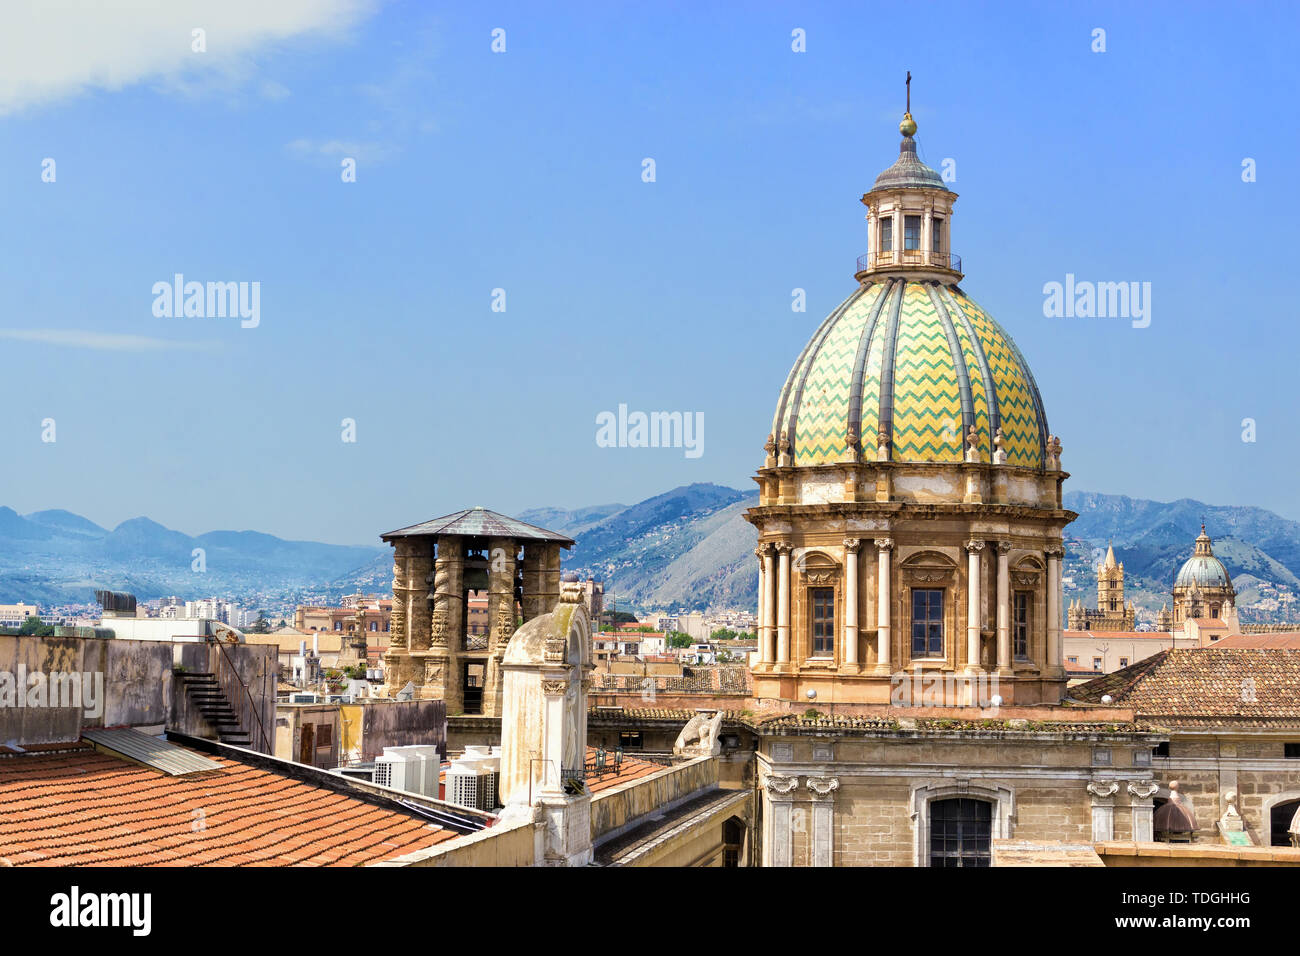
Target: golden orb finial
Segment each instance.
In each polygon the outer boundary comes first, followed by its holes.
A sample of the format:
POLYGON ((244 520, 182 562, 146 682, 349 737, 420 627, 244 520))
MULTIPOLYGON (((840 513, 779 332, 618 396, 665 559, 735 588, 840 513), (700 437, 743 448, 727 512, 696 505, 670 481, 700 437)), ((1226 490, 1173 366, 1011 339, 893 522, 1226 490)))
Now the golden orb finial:
POLYGON ((917 129, 917 125, 909 112, 904 114, 904 117, 899 126, 900 131, 904 137, 910 137, 914 135, 917 129))

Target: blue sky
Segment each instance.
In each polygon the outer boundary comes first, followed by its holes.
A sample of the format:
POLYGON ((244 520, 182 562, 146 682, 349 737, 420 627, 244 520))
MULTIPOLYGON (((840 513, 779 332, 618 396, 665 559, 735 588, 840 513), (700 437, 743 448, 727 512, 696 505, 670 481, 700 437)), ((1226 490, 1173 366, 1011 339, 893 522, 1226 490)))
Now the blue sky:
POLYGON ((933 166, 955 160, 953 247, 965 260, 964 288, 1011 332, 1034 371, 1074 489, 1267 507, 1300 519, 1292 478, 1300 464, 1300 428, 1291 391, 1300 345, 1294 292, 1297 140, 1293 6, 829 4, 442 4, 337 0, 168 4, 137 1, 102 22, 56 19, 59 3, 14 4, 0 33, 0 280, 1 446, 0 501, 22 512, 61 506, 109 526, 142 513, 185 532, 246 528, 330 542, 374 542, 379 532, 476 504, 503 511, 638 500, 692 480, 750 487, 785 373, 823 316, 853 289, 853 262, 867 244, 860 195, 896 156, 905 71, 911 70, 920 155, 933 166), (260 326, 244 330, 234 318, 155 318, 151 288, 180 271, 190 280, 260 282, 260 326), (1044 282, 1085 279, 1152 283, 1152 323, 1043 317, 1044 282), (596 446, 596 415, 619 407, 704 413, 704 452, 596 446), (808 312, 791 312, 791 289, 806 289, 808 312), (356 158, 357 182, 341 182, 342 158, 356 158), (206 29, 206 52, 192 52, 192 26, 206 29), (1257 442, 1243 443, 1241 420, 1256 420, 1257 442), (56 182, 41 182, 43 158, 56 160, 56 182), (1241 181, 1244 158, 1257 161, 1257 182, 1241 181), (356 420, 356 442, 341 441, 342 419, 356 420), (506 52, 491 52, 493 29, 505 29, 506 52), (793 29, 806 31, 806 53, 791 51, 793 29), (656 182, 641 181, 645 157, 656 160, 656 182), (1106 30, 1106 52, 1093 53, 1093 29, 1106 30), (506 312, 491 311, 495 288, 506 290, 506 312), (55 419, 57 441, 41 441, 45 418, 55 419))

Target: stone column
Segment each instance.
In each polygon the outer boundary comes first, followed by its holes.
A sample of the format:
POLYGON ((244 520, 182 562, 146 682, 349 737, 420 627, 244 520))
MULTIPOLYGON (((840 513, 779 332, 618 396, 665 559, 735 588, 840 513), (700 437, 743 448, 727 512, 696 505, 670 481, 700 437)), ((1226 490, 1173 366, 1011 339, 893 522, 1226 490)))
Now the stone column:
POLYGON ((1046 549, 1047 575, 1046 612, 1047 616, 1047 630, 1046 666, 1059 672, 1063 669, 1063 646, 1061 630, 1061 602, 1062 596, 1061 573, 1061 562, 1065 551, 1059 547, 1046 549))
POLYGON ((550 609, 543 607, 545 585, 543 579, 545 575, 545 563, 543 553, 543 546, 541 542, 530 541, 525 545, 522 572, 522 590, 521 607, 524 620, 529 621, 550 609))
POLYGON ((966 649, 967 669, 973 671, 981 670, 980 650, 981 628, 981 554, 985 542, 973 539, 966 543, 968 558, 967 583, 967 645, 966 649))
POLYGON ((932 248, 933 210, 933 205, 927 205, 924 211, 922 235, 921 239, 922 247, 923 261, 930 264, 934 263, 932 248))
POLYGON ((763 558, 763 588, 759 598, 766 626, 762 639, 762 658, 768 665, 776 661, 776 650, 775 611, 774 596, 776 585, 774 550, 772 545, 766 544, 761 547, 763 558))
POLYGON ((439 537, 433 584, 433 604, 425 680, 421 696, 445 701, 448 715, 461 714, 464 708, 461 654, 464 644, 464 612, 462 591, 464 548, 462 539, 454 537, 439 537))
POLYGON ((1011 674, 1010 603, 1009 553, 1012 547, 1009 541, 999 541, 997 545, 997 669, 999 673, 1011 674))
POLYGON ((1119 789, 1119 782, 1112 780, 1090 782, 1086 788, 1092 799, 1091 818, 1093 842, 1106 842, 1114 839, 1114 798, 1119 789))
POLYGON ((541 756, 545 764, 543 794, 555 797, 563 796, 563 771, 576 768, 564 767, 565 705, 569 685, 567 680, 551 678, 542 680, 544 731, 543 729, 544 752, 541 756))
POLYGON ((815 867, 833 867, 834 793, 840 786, 836 778, 809 777, 806 782, 812 797, 811 864, 815 867))
POLYGON ((892 599, 892 589, 890 563, 890 554, 894 544, 890 537, 873 539, 878 552, 877 583, 878 587, 877 608, 877 660, 876 671, 888 674, 891 670, 891 630, 890 615, 892 599))
POLYGON ((763 841, 763 865, 767 867, 788 867, 792 865, 792 814, 793 794, 798 785, 798 776, 769 775, 764 782, 765 811, 763 815, 767 832, 763 841))
POLYGON ((390 621, 390 636, 389 641, 390 651, 405 651, 408 645, 407 636, 407 616, 410 597, 408 590, 408 571, 407 566, 412 549, 411 544, 404 540, 399 540, 394 543, 393 594, 393 609, 390 621))
POLYGON ((1153 820, 1154 812, 1153 798, 1159 787, 1154 781, 1129 782, 1126 788, 1132 799, 1132 839, 1136 842, 1154 842, 1153 820))
POLYGON ((757 620, 758 650, 758 661, 760 665, 768 663, 768 641, 767 636, 768 626, 767 609, 765 597, 767 582, 767 570, 765 564, 765 549, 764 545, 759 545, 754 552, 759 564, 757 620))
POLYGON ((776 545, 779 557, 777 612, 777 664, 788 664, 790 660, 791 596, 791 583, 790 556, 793 546, 787 542, 781 542, 776 545))
POLYGON ((482 712, 485 716, 500 716, 502 712, 502 677, 500 664, 515 627, 516 616, 514 588, 517 548, 516 542, 506 538, 494 538, 489 541, 489 636, 488 645, 489 655, 485 663, 485 681, 482 712))
POLYGON ((858 608, 859 603, 858 582, 858 567, 860 539, 847 537, 844 541, 845 555, 844 628, 844 652, 842 656, 843 664, 856 671, 859 663, 858 654, 859 629, 858 608))
POLYGON ((414 549, 407 562, 407 595, 408 599, 407 618, 408 648, 412 651, 425 651, 430 647, 431 633, 431 616, 435 603, 434 592, 436 584, 433 577, 434 562, 431 542, 427 543, 423 539, 414 549))

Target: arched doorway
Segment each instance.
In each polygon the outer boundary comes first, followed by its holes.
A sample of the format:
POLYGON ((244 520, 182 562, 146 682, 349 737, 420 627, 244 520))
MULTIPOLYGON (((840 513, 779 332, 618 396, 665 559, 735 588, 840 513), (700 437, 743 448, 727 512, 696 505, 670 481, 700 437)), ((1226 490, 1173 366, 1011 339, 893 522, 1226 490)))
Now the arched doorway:
POLYGON ((957 797, 929 801, 929 832, 930 838, 929 865, 933 867, 987 867, 991 865, 992 804, 988 801, 966 797, 957 797))
POLYGON ((1292 821, 1300 810, 1300 799, 1294 799, 1289 801, 1276 804, 1271 808, 1269 817, 1270 825, 1270 845, 1277 847, 1291 847, 1296 845, 1289 830, 1292 821))

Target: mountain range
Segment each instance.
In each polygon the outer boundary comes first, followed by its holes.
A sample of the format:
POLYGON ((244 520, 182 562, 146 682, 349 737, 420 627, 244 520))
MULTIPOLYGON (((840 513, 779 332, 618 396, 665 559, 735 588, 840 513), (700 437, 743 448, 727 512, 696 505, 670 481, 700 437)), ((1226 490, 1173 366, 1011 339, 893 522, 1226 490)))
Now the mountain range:
POLYGON ((21 515, 8 507, 0 507, 0 603, 23 601, 45 604, 92 603, 95 588, 129 591, 144 599, 172 595, 190 599, 212 596, 276 597, 314 590, 353 575, 389 550, 381 546, 344 546, 286 540, 254 531, 215 531, 192 537, 144 517, 126 520, 110 531, 70 511, 50 510, 21 515))
MULTIPOLYGON (((70 511, 52 510, 22 515, 0 506, 0 603, 24 600, 43 603, 91 602, 95 587, 132 591, 143 600, 173 594, 188 598, 223 595, 257 607, 336 598, 351 591, 386 592, 391 584, 391 552, 384 546, 345 546, 285 540, 257 532, 216 531, 192 537, 142 517, 126 521, 110 531, 70 511), (206 571, 194 571, 195 549, 201 549, 206 571)), ((572 509, 539 508, 519 513, 519 519, 571 535, 577 544, 564 558, 564 568, 606 581, 607 603, 626 609, 755 608, 758 598, 754 531, 742 514, 757 502, 757 494, 714 484, 691 484, 628 506, 616 503, 572 509)), ((1165 503, 1089 492, 1069 492, 1064 505, 1080 515, 1066 530, 1065 599, 1083 598, 1090 607, 1095 603, 1096 566, 1110 543, 1125 566, 1127 594, 1146 619, 1168 599, 1175 573, 1187 558, 1203 519, 1237 588, 1244 621, 1288 621, 1300 588, 1300 524, 1257 507, 1215 506, 1188 499, 1165 503)))

